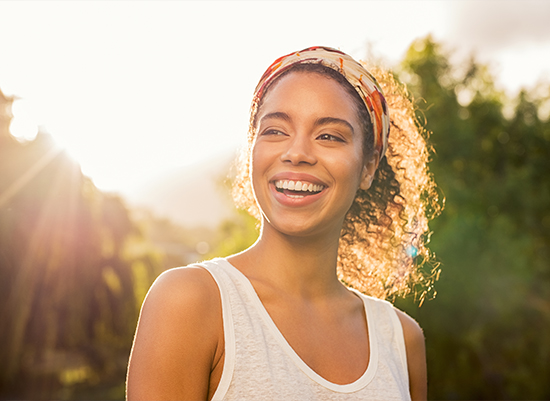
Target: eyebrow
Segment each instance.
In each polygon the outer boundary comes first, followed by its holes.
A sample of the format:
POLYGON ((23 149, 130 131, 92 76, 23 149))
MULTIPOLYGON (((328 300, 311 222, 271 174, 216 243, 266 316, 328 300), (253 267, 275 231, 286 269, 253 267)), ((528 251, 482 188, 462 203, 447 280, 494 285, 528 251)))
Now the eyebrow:
POLYGON ((289 115, 283 112, 275 112, 267 114, 261 118, 260 123, 261 124, 264 120, 273 119, 281 119, 285 121, 291 121, 291 119, 289 115))
MULTIPOLYGON (((343 125, 347 127, 354 134, 354 129, 352 125, 347 121, 343 119, 332 117, 324 117, 316 120, 313 126, 317 127, 330 124, 334 124, 343 125)), ((285 121, 292 121, 289 115, 283 112, 274 112, 265 115, 261 118, 260 122, 261 124, 264 120, 273 119, 281 119, 285 121)))
POLYGON ((331 124, 345 125, 352 133, 354 133, 354 129, 352 125, 347 121, 343 119, 331 117, 322 117, 324 118, 317 119, 314 124, 316 127, 331 124))

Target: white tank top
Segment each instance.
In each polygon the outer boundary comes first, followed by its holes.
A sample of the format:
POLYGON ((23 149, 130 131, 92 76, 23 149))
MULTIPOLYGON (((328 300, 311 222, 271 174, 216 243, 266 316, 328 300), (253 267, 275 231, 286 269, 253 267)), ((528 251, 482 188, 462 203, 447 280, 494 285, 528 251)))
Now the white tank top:
POLYGON ((222 307, 225 350, 223 373, 212 400, 301 400, 410 400, 407 366, 404 339, 401 324, 393 307, 390 303, 360 294, 365 306, 370 344, 370 358, 367 369, 359 379, 349 384, 336 384, 326 380, 310 368, 293 350, 276 326, 261 302, 249 280, 225 259, 215 259, 200 264, 213 276, 220 290, 222 307))

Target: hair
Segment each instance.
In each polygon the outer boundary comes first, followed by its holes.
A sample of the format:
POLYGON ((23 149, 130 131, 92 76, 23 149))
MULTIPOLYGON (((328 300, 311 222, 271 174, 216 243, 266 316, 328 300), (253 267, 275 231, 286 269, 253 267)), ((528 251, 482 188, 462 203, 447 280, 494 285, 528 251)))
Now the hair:
MULTIPOLYGON (((414 293, 421 303, 433 290, 433 284, 440 273, 433 254, 427 247, 430 235, 428 222, 441 211, 442 205, 434 180, 427 166, 432 149, 427 143, 428 133, 420 127, 415 117, 413 104, 405 87, 397 82, 391 73, 374 67, 371 71, 384 92, 390 114, 391 131, 385 156, 380 161, 371 186, 368 190, 358 189, 355 199, 345 218, 340 237, 337 267, 338 277, 344 284, 369 295, 384 299, 414 293)), ((294 73, 314 73, 336 80, 353 99, 363 134, 363 149, 365 160, 372 157, 374 145, 373 129, 369 114, 359 94, 340 72, 320 64, 296 64, 274 79, 264 91, 261 99, 255 99, 251 106, 247 147, 236 161, 237 174, 233 183, 233 198, 238 207, 246 210, 259 221, 260 212, 253 195, 250 173, 250 157, 256 132, 256 117, 268 90, 284 76, 294 73)))

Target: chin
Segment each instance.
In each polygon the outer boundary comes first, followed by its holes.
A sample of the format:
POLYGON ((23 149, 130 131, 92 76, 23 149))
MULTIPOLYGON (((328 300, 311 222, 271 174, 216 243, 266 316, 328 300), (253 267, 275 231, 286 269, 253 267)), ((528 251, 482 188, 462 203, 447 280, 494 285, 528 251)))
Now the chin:
POLYGON ((269 221, 264 217, 262 228, 263 231, 267 230, 276 232, 288 237, 303 238, 325 236, 330 235, 334 230, 339 234, 341 227, 331 229, 328 224, 305 222, 300 223, 295 220, 289 221, 269 221))

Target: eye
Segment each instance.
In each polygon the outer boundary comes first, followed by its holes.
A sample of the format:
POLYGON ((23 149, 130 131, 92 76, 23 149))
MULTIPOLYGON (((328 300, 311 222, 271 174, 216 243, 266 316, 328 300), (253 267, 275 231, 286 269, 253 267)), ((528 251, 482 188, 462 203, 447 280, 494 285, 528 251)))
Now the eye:
POLYGON ((262 136, 284 136, 287 135, 283 132, 279 130, 275 129, 268 129, 261 133, 262 136))
POLYGON ((324 141, 339 142, 345 142, 345 140, 339 136, 326 133, 320 135, 316 138, 324 141))

